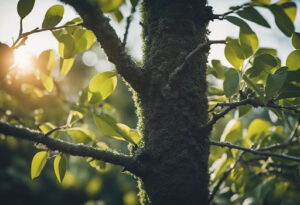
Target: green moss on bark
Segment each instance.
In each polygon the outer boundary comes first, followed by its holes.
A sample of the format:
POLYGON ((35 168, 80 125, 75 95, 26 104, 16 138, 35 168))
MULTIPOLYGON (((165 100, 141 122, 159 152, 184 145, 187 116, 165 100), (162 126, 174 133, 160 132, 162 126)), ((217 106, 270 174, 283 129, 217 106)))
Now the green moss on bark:
POLYGON ((206 0, 192 0, 188 1, 178 0, 144 0, 143 7, 144 68, 148 77, 146 89, 135 97, 138 108, 138 114, 140 118, 139 127, 144 137, 144 155, 141 159, 148 169, 140 176, 144 184, 144 188, 153 205, 164 204, 208 204, 208 182, 209 178, 207 165, 209 152, 208 133, 201 130, 201 126, 207 122, 206 74, 207 51, 204 51, 185 67, 169 91, 168 97, 162 93, 171 73, 184 61, 184 57, 200 43, 207 41, 207 16, 211 15, 210 10, 206 5, 206 0))

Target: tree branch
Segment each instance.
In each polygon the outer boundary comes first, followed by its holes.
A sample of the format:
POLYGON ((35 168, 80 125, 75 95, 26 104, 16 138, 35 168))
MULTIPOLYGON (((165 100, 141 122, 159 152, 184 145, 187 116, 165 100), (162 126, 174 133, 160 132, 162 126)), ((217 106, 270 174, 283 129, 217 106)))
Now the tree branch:
POLYGON ((213 115, 212 119, 208 121, 208 123, 203 127, 206 128, 211 129, 214 124, 221 118, 223 117, 229 112, 239 106, 247 105, 251 105, 254 107, 267 107, 281 109, 296 112, 294 113, 300 114, 300 110, 296 109, 298 108, 294 106, 284 106, 278 105, 272 102, 273 101, 268 102, 270 103, 264 104, 260 102, 256 99, 252 98, 248 98, 240 101, 228 103, 229 102, 218 103, 210 110, 208 111, 210 112, 214 111, 217 107, 227 107, 226 109, 216 114, 213 114, 213 115))
POLYGON ((125 169, 130 171, 134 173, 136 172, 138 168, 133 157, 105 150, 101 150, 96 148, 85 145, 79 144, 75 144, 67 142, 47 136, 47 135, 40 132, 34 131, 24 128, 16 127, 0 121, 0 133, 6 135, 12 136, 18 138, 27 140, 46 145, 49 149, 53 150, 57 150, 63 153, 69 154, 75 156, 88 157, 92 157, 93 159, 100 160, 117 165, 125 167, 125 169))
POLYGON ((184 69, 184 68, 191 60, 197 54, 203 49, 208 47, 213 44, 226 44, 226 41, 224 40, 212 40, 214 41, 210 41, 202 43, 201 43, 186 56, 183 63, 174 70, 169 76, 168 82, 167 83, 163 89, 164 92, 168 91, 171 89, 172 85, 175 81, 179 75, 184 69))
POLYGON ((245 152, 248 152, 253 154, 258 155, 269 157, 274 157, 283 159, 293 161, 300 162, 300 157, 293 156, 284 154, 270 152, 264 151, 260 151, 264 149, 263 148, 255 150, 256 149, 247 148, 239 145, 235 145, 228 142, 222 142, 212 141, 212 140, 208 143, 213 146, 226 147, 232 149, 236 149, 241 150, 245 152))
POLYGON ((119 74, 136 90, 139 91, 144 83, 144 76, 141 68, 137 66, 130 56, 126 52, 124 47, 122 43, 118 37, 115 31, 109 23, 109 19, 103 15, 103 12, 89 1, 77 0, 60 0, 72 6, 79 14, 82 17, 85 27, 93 31, 108 57, 108 60, 114 64, 119 74))
POLYGON ((124 48, 125 47, 127 40, 129 29, 131 23, 133 18, 133 16, 136 10, 136 7, 132 7, 131 10, 131 12, 129 16, 127 17, 126 22, 126 26, 124 35, 122 45, 123 43, 124 48))

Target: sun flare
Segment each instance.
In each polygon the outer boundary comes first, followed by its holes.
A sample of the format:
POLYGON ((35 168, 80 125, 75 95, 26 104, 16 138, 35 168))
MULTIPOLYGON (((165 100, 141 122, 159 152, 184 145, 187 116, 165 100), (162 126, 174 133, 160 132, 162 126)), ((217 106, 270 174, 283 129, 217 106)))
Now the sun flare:
POLYGON ((22 73, 29 74, 27 73, 32 73, 34 69, 33 59, 33 55, 31 54, 29 50, 28 50, 24 47, 20 48, 19 48, 14 51, 15 68, 22 73))

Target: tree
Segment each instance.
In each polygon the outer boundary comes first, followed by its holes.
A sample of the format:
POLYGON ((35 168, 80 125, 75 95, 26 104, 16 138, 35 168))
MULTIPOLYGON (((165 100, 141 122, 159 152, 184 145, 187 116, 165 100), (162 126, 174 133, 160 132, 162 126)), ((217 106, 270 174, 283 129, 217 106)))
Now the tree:
MULTIPOLYGON (((207 204, 211 203, 260 204, 277 203, 279 199, 284 204, 296 204, 299 199, 297 192, 300 188, 298 179, 300 158, 298 132, 299 119, 300 81, 300 34, 295 31, 293 23, 296 15, 296 3, 289 0, 283 0, 272 3, 268 0, 253 0, 247 3, 232 7, 229 12, 215 15, 205 0, 184 1, 180 0, 145 0, 141 2, 144 49, 143 62, 140 66, 127 54, 125 47, 131 16, 127 20, 127 26, 123 42, 119 39, 104 13, 113 13, 118 20, 122 19, 122 13, 118 9, 125 1, 102 1, 60 0, 75 9, 82 19, 78 18, 59 27, 54 27, 62 20, 63 6, 58 5, 51 7, 46 14, 41 28, 24 33, 22 29, 22 20, 31 12, 35 0, 20 0, 18 4, 18 12, 21 19, 19 36, 11 47, 1 43, 1 88, 3 96, 16 98, 19 102, 25 95, 19 92, 21 88, 31 95, 39 95, 42 88, 39 83, 13 86, 16 81, 9 73, 9 69, 13 50, 23 45, 30 34, 50 30, 59 42, 59 52, 61 60, 61 73, 64 77, 71 68, 76 55, 90 48, 96 38, 104 50, 110 62, 115 65, 116 71, 109 71, 98 74, 92 78, 88 87, 84 88, 77 105, 72 107, 69 117, 64 126, 55 125, 42 121, 38 131, 12 125, 11 113, 0 122, 0 132, 5 135, 32 141, 44 145, 41 149, 48 150, 37 152, 32 161, 31 174, 32 178, 38 177, 51 153, 56 155, 54 163, 56 176, 60 182, 63 178, 66 168, 67 155, 90 157, 89 162, 98 169, 106 163, 110 163, 124 167, 124 171, 132 174, 139 182, 141 204, 207 204), (137 130, 117 122, 110 114, 104 100, 112 93, 116 86, 117 73, 127 82, 133 94, 139 120, 137 130), (256 8, 262 8, 270 10, 278 27, 287 37, 291 37, 294 49, 283 64, 277 56, 276 49, 259 47, 257 35, 246 21, 250 21, 265 27, 271 27, 256 8), (83 128, 83 125, 89 123, 88 116, 92 116, 94 122, 104 134, 127 141, 130 145, 130 155, 113 152, 104 145, 97 142, 90 130, 83 128), (209 40, 207 26, 209 22, 215 20, 227 21, 239 27, 239 39, 232 38, 209 40), (232 68, 225 67, 217 60, 213 60, 211 66, 207 66, 207 55, 212 44, 226 44, 224 53, 232 68), (253 109, 261 106, 264 113, 269 111, 277 121, 262 116, 257 119, 244 117, 253 109), (238 116, 227 123, 219 120, 235 109, 238 116), (226 126, 221 138, 214 135, 217 122, 226 126), (222 89, 206 79, 208 75, 224 81, 222 89), (243 129, 247 129, 246 135, 243 129)), ((40 55, 36 62, 41 84, 50 93, 56 85, 51 73, 54 67, 53 51, 47 50, 40 55)), ((140 1, 131 0, 132 14, 140 1)), ((37 124, 17 122, 32 128, 37 124)))

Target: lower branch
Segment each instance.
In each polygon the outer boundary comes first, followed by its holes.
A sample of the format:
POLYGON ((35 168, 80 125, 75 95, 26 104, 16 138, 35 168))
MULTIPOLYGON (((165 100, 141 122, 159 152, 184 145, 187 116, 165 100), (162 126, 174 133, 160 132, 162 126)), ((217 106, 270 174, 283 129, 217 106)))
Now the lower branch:
POLYGON ((30 129, 16 127, 0 121, 0 133, 6 135, 12 136, 14 137, 23 139, 46 145, 49 149, 53 150, 57 150, 63 153, 69 154, 75 156, 88 157, 92 157, 93 159, 100 160, 117 165, 123 166, 125 169, 130 171, 134 173, 138 170, 138 168, 133 157, 105 150, 101 150, 96 148, 85 145, 79 144, 75 144, 67 142, 47 136, 47 135, 40 132, 29 130, 30 129))
POLYGON ((245 147, 239 145, 235 145, 228 142, 224 142, 210 141, 209 144, 213 146, 226 147, 232 149, 236 149, 241 150, 245 152, 252 153, 252 154, 264 156, 269 157, 274 157, 283 159, 293 161, 300 162, 300 157, 293 156, 284 154, 270 152, 264 151, 260 151, 264 149, 262 148, 257 150, 245 147))

